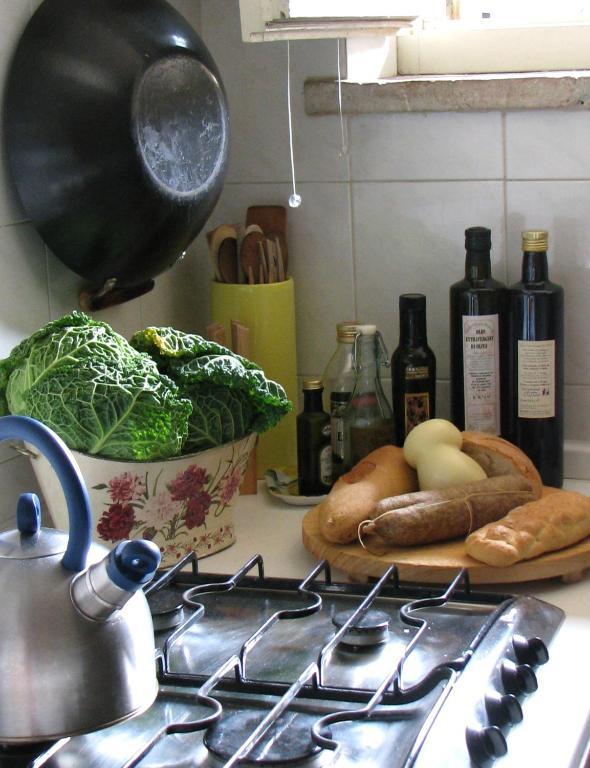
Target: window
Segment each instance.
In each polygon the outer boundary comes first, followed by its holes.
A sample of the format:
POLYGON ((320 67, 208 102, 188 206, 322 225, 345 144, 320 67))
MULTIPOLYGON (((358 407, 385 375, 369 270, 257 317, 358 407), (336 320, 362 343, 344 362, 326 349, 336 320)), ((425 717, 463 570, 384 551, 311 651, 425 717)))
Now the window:
POLYGON ((252 42, 268 40, 331 37, 346 38, 348 47, 348 80, 374 80, 397 75, 426 75, 552 71, 590 69, 590 3, 578 0, 423 0, 252 0, 240 0, 243 39, 252 42), (372 58, 376 65, 362 75, 358 64, 364 59, 369 62, 372 58), (382 57, 375 53, 386 50, 382 57))

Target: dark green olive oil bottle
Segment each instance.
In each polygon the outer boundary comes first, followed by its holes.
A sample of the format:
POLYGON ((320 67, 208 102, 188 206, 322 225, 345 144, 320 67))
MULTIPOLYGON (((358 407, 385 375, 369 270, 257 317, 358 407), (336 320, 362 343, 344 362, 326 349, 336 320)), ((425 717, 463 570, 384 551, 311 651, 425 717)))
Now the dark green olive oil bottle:
POLYGON ((523 450, 535 464, 545 485, 559 487, 563 485, 564 395, 564 289, 549 279, 548 260, 548 234, 546 230, 529 230, 522 233, 522 280, 511 286, 509 292, 510 309, 509 316, 509 358, 508 377, 510 396, 509 402, 507 438, 523 450))
POLYGON ((299 494, 303 496, 315 496, 327 493, 332 485, 332 459, 330 417, 323 409, 322 402, 323 385, 321 379, 306 379, 303 383, 303 390, 304 402, 303 411, 297 415, 297 446, 298 484, 299 494))
POLYGON ((451 419, 460 430, 482 431, 497 435, 505 433, 505 420, 507 389, 506 385, 507 317, 508 293, 506 286, 492 277, 491 268, 491 230, 485 227, 470 227, 465 232, 465 278, 450 287, 450 353, 451 419))
POLYGON ((395 427, 395 441, 398 446, 403 446, 406 436, 417 424, 435 417, 436 377, 436 357, 427 342, 426 315, 426 297, 422 294, 402 294, 399 298, 399 308, 400 326, 399 345, 393 354, 391 362, 392 376, 392 398, 395 427))

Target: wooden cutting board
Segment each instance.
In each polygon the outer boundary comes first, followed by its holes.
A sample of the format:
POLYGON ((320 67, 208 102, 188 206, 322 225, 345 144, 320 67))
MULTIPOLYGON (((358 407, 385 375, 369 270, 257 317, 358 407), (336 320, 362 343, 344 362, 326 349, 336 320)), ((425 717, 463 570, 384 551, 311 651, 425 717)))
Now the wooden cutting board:
MULTIPOLYGON (((580 579, 585 568, 590 568, 590 537, 569 548, 551 553, 504 568, 491 567, 470 557, 464 551, 464 540, 456 540, 418 547, 392 548, 386 555, 376 555, 367 551, 358 543, 343 545, 330 543, 320 533, 318 508, 314 507, 306 515, 303 521, 302 536, 305 547, 317 557, 328 561, 331 566, 348 574, 354 581, 363 582, 369 577, 380 577, 391 564, 397 564, 400 578, 405 581, 416 581, 428 583, 449 583, 461 568, 468 567, 471 584, 493 584, 526 582, 561 576, 565 582, 580 579)), ((563 492, 556 489, 544 488, 544 494, 563 492)))

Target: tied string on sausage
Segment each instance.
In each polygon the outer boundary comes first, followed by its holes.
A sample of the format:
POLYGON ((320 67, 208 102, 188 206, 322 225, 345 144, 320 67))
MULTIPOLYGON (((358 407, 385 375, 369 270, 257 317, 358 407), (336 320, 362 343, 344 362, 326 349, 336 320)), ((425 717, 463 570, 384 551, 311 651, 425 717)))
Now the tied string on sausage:
POLYGON ((522 490, 517 491, 497 490, 488 490, 470 493, 450 499, 431 502, 424 502, 385 511, 374 518, 365 520, 360 523, 357 530, 358 540, 364 550, 376 556, 384 556, 391 546, 413 546, 433 543, 468 535, 474 530, 488 523, 500 519, 511 509, 534 499, 535 495, 532 490, 522 490), (367 542, 367 531, 370 527, 369 535, 375 535, 383 541, 384 547, 380 549, 367 542), (396 537, 396 522, 398 530, 396 537))

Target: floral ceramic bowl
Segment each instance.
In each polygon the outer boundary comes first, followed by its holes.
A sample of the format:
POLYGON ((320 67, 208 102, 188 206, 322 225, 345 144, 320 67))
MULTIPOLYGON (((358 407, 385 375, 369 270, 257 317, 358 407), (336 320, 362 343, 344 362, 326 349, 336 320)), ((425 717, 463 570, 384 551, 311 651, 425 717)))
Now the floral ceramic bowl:
MULTIPOLYGON (((170 567, 191 550, 203 557, 230 546, 235 541, 232 502, 237 494, 257 435, 251 434, 237 441, 197 453, 157 462, 130 462, 105 459, 72 451, 88 489, 93 516, 93 536, 96 541, 110 548, 123 538, 142 538, 154 541, 160 547, 163 567, 170 567)), ((59 529, 68 530, 68 517, 64 495, 56 475, 45 458, 35 452, 31 462, 54 524, 59 529)))

